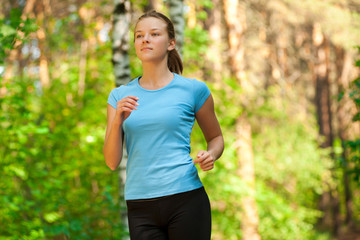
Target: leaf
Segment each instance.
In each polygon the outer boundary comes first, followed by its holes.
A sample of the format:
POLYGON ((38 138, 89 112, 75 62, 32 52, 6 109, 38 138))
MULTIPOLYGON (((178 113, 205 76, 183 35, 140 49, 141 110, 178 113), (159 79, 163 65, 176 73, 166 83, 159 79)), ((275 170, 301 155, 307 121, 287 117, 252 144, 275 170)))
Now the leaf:
POLYGON ((352 90, 349 94, 350 99, 351 98, 354 98, 357 94, 358 92, 356 90, 352 90))
POLYGON ((338 94, 338 98, 337 100, 339 103, 342 99, 344 95, 344 91, 343 91, 338 94))
POLYGON ((32 229, 34 230, 31 230, 30 234, 30 238, 25 238, 28 239, 43 239, 45 236, 44 230, 42 229, 36 230, 32 229))
MULTIPOLYGON (((354 80, 355 85, 360 89, 360 77, 354 80)), ((360 60, 359 60, 359 64, 360 64, 360 60)), ((360 66, 360 65, 359 66, 360 66)))
POLYGON ((55 222, 61 218, 61 214, 60 214, 56 212, 52 212, 44 214, 44 218, 47 222, 51 223, 55 222))
POLYGON ((10 23, 13 27, 17 28, 20 25, 21 21, 21 15, 22 13, 20 9, 18 8, 13 8, 12 10, 11 8, 10 17, 10 23))
POLYGON ((23 23, 24 23, 24 25, 21 29, 25 34, 26 37, 29 33, 34 32, 38 30, 39 26, 36 24, 35 19, 28 19, 30 18, 26 19, 23 23))
POLYGON ((16 29, 15 29, 12 27, 8 25, 2 25, 0 28, 0 34, 1 34, 5 37, 12 36, 10 35, 15 35, 16 33, 16 29))
POLYGON ((46 127, 42 127, 40 128, 36 128, 35 133, 40 134, 45 134, 49 133, 49 129, 46 127))
POLYGON ((7 167, 6 166, 5 171, 14 173, 15 175, 19 177, 23 180, 26 180, 27 178, 27 174, 24 169, 23 167, 17 166, 15 165, 11 165, 7 167))
POLYGON ((355 63, 356 66, 359 67, 360 67, 360 60, 357 60, 355 63))
POLYGON ((360 106, 360 98, 355 98, 357 99, 354 99, 355 104, 358 106, 360 106))
POLYGON ((356 122, 354 121, 360 121, 360 112, 359 112, 353 117, 352 121, 356 122))

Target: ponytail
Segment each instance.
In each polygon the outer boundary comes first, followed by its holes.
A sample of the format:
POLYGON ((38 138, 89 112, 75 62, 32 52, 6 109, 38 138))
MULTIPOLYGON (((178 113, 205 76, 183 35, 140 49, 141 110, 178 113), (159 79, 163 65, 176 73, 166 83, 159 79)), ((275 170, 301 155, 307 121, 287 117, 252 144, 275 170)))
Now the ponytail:
POLYGON ((183 69, 183 64, 180 56, 176 49, 174 49, 168 52, 168 59, 167 63, 168 67, 171 72, 174 72, 180 75, 182 73, 183 69))

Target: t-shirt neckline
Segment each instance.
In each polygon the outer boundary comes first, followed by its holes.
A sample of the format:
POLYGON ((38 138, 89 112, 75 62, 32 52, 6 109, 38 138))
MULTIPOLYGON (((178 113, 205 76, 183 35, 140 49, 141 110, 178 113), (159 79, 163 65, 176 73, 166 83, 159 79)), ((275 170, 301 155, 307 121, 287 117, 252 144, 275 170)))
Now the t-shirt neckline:
POLYGON ((173 83, 174 85, 174 81, 177 76, 177 74, 173 72, 172 73, 174 76, 170 82, 166 85, 158 89, 151 90, 149 89, 144 88, 139 84, 139 80, 142 76, 137 77, 136 79, 136 83, 137 87, 144 91, 151 92, 156 92, 165 90, 171 86, 173 83))

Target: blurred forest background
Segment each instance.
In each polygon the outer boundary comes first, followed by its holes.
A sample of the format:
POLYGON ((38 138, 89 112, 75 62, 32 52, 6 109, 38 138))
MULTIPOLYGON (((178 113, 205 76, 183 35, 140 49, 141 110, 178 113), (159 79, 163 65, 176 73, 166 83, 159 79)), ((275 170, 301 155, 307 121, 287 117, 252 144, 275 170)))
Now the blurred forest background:
MULTIPOLYGON (((212 203, 213 225, 212 239, 279 240, 297 240, 360 239, 360 70, 360 0, 160 0, 146 1, 136 0, 2 0, 0 11, 0 239, 128 239, 124 201, 122 197, 123 165, 115 173, 106 167, 102 153, 106 122, 107 97, 111 90, 141 74, 141 65, 135 55, 132 32, 136 20, 145 10, 156 9, 171 17, 176 25, 178 48, 182 53, 185 69, 183 75, 205 81, 211 89, 216 103, 216 110, 225 138, 225 152, 211 172, 199 172, 212 203)), ((192 139, 193 152, 206 147, 200 129, 195 124, 192 139)))

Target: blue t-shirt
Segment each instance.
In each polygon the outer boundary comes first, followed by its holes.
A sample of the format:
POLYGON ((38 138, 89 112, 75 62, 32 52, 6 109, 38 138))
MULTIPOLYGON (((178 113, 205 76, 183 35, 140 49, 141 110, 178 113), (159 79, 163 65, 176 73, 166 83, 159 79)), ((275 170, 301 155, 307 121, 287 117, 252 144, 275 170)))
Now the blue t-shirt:
POLYGON ((174 73, 174 77, 170 83, 164 87, 156 90, 149 90, 142 88, 139 84, 139 77, 128 83, 112 90, 108 99, 108 103, 116 109, 118 101, 127 96, 131 95, 139 98, 137 107, 123 123, 123 128, 128 156, 126 171, 125 196, 125 200, 145 199, 164 196, 188 191, 196 189, 202 186, 197 170, 190 156, 190 137, 195 119, 195 114, 201 107, 210 94, 210 91, 206 84, 195 79, 189 79, 174 73))

